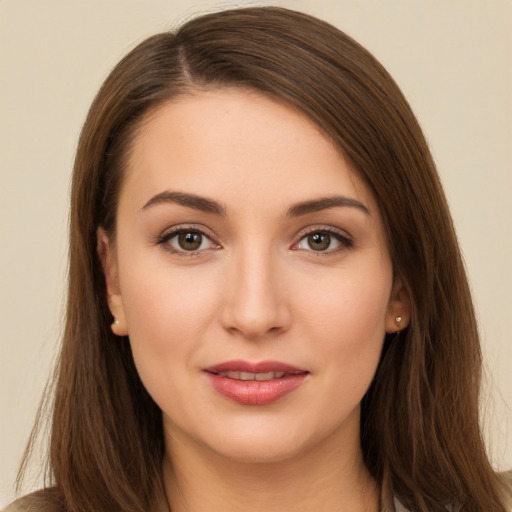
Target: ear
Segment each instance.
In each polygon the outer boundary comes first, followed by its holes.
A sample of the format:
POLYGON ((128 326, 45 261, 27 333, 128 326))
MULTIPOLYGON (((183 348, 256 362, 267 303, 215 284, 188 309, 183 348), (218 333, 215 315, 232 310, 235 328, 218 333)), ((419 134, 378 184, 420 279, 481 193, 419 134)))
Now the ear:
POLYGON ((126 336, 128 332, 122 297, 119 285, 117 262, 116 254, 107 234, 104 229, 100 227, 97 231, 97 251, 105 277, 107 296, 107 300, 110 311, 114 318, 111 328, 113 333, 119 336, 126 336))
POLYGON ((386 314, 386 332, 387 334, 399 332, 404 329, 409 325, 411 317, 411 304, 410 293, 401 276, 396 275, 394 281, 390 297, 386 314))

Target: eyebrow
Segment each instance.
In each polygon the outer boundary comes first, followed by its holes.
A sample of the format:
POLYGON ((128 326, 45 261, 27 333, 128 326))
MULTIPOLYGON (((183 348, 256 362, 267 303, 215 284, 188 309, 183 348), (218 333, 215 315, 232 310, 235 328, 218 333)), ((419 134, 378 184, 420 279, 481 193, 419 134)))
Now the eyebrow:
MULTIPOLYGON (((176 192, 166 191, 152 197, 143 207, 142 211, 157 204, 173 203, 200 211, 226 217, 226 210, 225 206, 214 200, 193 194, 181 192, 176 192)), ((296 203, 289 208, 286 214, 289 217, 297 217, 335 207, 349 207, 358 209, 370 216, 370 210, 358 200, 344 196, 331 196, 312 200, 296 203)))
POLYGON ((349 207, 358 209, 370 216, 370 210, 362 203, 355 199, 344 196, 331 196, 318 199, 297 203, 291 206, 287 212, 287 216, 296 217, 336 207, 349 207))
POLYGON ((177 204, 200 211, 214 214, 222 216, 226 216, 226 208, 221 204, 213 200, 204 197, 189 193, 165 191, 152 197, 143 207, 142 211, 154 205, 165 203, 172 203, 177 204))

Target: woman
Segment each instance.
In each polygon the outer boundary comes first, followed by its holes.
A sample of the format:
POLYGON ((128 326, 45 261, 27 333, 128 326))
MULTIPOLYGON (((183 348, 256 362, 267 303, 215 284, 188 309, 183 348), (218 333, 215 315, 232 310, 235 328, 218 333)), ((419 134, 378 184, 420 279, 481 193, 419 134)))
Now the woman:
POLYGON ((410 108, 387 72, 363 48, 333 27, 306 15, 278 8, 252 8, 212 14, 190 21, 175 33, 159 34, 145 41, 123 59, 106 80, 92 106, 82 132, 75 163, 72 196, 68 308, 61 357, 57 373, 49 459, 51 487, 12 505, 11 510, 111 511, 332 510, 506 511, 509 505, 505 479, 493 472, 486 455, 478 425, 478 398, 481 358, 471 299, 447 205, 425 140, 410 108))

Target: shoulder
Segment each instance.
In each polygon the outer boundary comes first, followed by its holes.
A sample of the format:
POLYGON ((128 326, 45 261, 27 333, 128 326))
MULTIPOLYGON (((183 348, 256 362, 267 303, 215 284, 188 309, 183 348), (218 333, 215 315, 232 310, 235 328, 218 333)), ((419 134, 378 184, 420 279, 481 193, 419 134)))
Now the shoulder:
POLYGON ((29 494, 18 499, 6 507, 2 512, 65 512, 65 509, 57 496, 57 494, 53 488, 48 488, 29 494))

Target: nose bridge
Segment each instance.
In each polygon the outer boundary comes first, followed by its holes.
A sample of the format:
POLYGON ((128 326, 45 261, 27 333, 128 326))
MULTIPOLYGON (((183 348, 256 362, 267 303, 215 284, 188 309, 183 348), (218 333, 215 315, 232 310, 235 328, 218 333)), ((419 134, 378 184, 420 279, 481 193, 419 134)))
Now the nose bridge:
POLYGON ((224 324, 227 329, 241 333, 247 338, 259 338, 270 332, 275 332, 285 328, 288 321, 288 313, 281 294, 278 261, 269 244, 262 244, 252 241, 239 248, 233 255, 230 267, 228 285, 231 291, 223 313, 224 324))

